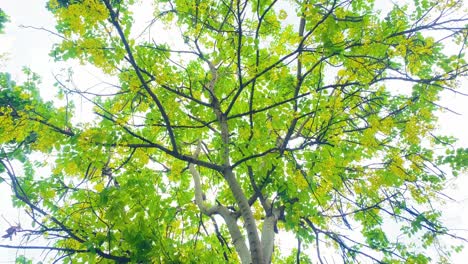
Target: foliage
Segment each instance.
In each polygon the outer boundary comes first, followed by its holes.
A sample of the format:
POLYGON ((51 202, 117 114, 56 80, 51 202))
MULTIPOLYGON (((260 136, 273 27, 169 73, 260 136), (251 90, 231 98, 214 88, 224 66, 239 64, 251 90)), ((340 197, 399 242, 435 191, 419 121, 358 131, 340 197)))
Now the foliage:
MULTIPOLYGON (((230 262, 259 263, 323 262, 331 249, 346 262, 426 263, 432 260, 426 253, 428 248, 439 245, 440 236, 459 238, 442 225, 439 212, 431 206, 432 201, 439 199, 447 177, 464 170, 468 166, 467 149, 453 149, 454 139, 436 135, 438 100, 443 91, 461 92, 457 81, 466 76, 468 68, 464 56, 467 34, 465 17, 456 13, 463 2, 421 0, 379 11, 372 1, 216 1, 161 0, 153 3, 153 19, 140 35, 141 28, 132 28, 137 18, 132 12, 142 1, 81 0, 77 1, 49 0, 48 7, 57 20, 57 30, 63 37, 50 54, 57 60, 76 60, 93 65, 117 80, 106 92, 73 88, 68 81, 57 78, 61 99, 75 93, 93 104, 95 117, 77 122, 70 100, 62 107, 42 100, 38 91, 39 77, 26 69, 27 82, 14 84, 6 73, 0 75, 0 167, 15 194, 14 205, 23 208, 31 217, 35 229, 26 233, 29 238, 40 235, 54 244, 43 249, 58 251, 57 257, 65 262, 220 263, 230 262), (290 255, 282 254, 281 245, 275 244, 275 234, 293 233, 299 244, 290 255), (176 46, 163 42, 163 27, 172 34, 181 33, 176 46), (22 164, 21 173, 14 173, 14 161, 22 164), (50 167, 50 173, 38 174, 45 167, 50 167), (33 157, 36 152, 45 158, 38 161, 33 157), (421 241, 419 245, 406 241, 421 241), (447 51, 443 45, 454 47, 447 51)), ((439 248, 441 262, 448 258, 450 250, 439 248)))
POLYGON ((3 33, 4 24, 9 21, 7 14, 0 8, 0 33, 3 33))

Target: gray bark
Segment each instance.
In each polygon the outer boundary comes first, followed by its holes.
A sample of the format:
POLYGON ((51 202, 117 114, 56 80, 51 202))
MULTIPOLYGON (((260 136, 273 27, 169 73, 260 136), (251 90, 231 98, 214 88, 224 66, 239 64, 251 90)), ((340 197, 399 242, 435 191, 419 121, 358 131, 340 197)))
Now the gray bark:
MULTIPOLYGON (((219 205, 209 207, 206 202, 203 198, 203 193, 201 185, 200 175, 193 164, 189 164, 189 169, 191 173, 194 180, 195 197, 195 201, 197 205, 200 209, 203 214, 210 216, 216 214, 221 215, 227 226, 233 242, 235 248, 243 264, 247 264, 252 263, 250 252, 246 244, 245 238, 240 231, 239 227, 237 223, 237 218, 231 214, 231 213, 226 207, 219 205)), ((200 145, 199 145, 193 157, 197 157, 200 150, 200 145)))
POLYGON ((277 222, 280 212, 281 211, 277 209, 273 209, 273 211, 271 215, 266 217, 263 224, 262 233, 262 237, 261 241, 263 246, 263 254, 266 263, 271 263, 271 260, 274 247, 275 231, 275 226, 277 222))
POLYGON ((254 218, 248 201, 235 176, 230 164, 230 157, 229 148, 230 142, 228 122, 227 117, 221 108, 220 103, 215 94, 214 88, 218 78, 218 71, 211 61, 204 57, 202 51, 197 47, 199 53, 199 57, 208 64, 212 76, 208 88, 210 92, 212 106, 221 130, 222 146, 222 154, 224 171, 222 173, 227 182, 229 187, 232 192, 240 211, 241 216, 242 216, 249 243, 250 254, 251 258, 251 263, 258 264, 266 264, 263 255, 263 251, 257 229, 256 222, 254 218))

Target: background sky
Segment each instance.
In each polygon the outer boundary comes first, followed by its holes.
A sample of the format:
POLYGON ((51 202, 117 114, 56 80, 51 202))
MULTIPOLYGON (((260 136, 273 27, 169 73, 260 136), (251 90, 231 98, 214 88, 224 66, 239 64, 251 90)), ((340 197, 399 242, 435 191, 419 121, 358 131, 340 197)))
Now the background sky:
MULTIPOLYGON (((12 79, 20 83, 24 78, 21 72, 22 66, 27 66, 42 77, 41 94, 46 100, 51 100, 57 91, 53 85, 54 81, 54 74, 58 74, 64 68, 72 67, 74 72, 74 81, 79 88, 85 88, 102 82, 103 77, 96 73, 96 69, 92 67, 79 65, 78 63, 55 63, 48 54, 54 42, 59 41, 58 37, 43 30, 30 28, 31 27, 54 30, 54 19, 46 9, 44 0, 0 0, 0 6, 10 17, 11 22, 6 25, 5 34, 0 36, 0 54, 7 53, 8 60, 0 63, 0 71, 5 71, 12 74, 12 79)), ((444 205, 436 205, 443 210, 445 223, 451 228, 458 230, 457 235, 468 237, 468 174, 462 174, 458 178, 449 181, 445 193, 454 200, 444 205)), ((448 112, 440 114, 440 124, 439 129, 441 133, 459 138, 458 146, 468 147, 468 98, 447 91, 439 103, 461 114, 457 115, 448 112)), ((0 183, 0 214, 12 224, 16 224, 19 220, 23 226, 29 224, 27 218, 21 218, 18 209, 12 208, 10 200, 11 192, 8 185, 0 183)), ((14 249, 6 249, 0 248, 0 263, 14 263, 15 256, 23 254, 41 261, 45 256, 44 252, 22 251, 14 249)), ((468 244, 462 252, 453 257, 453 263, 467 263, 468 255, 468 244)), ((81 108, 78 101, 75 115, 79 119, 88 117, 86 111, 81 108)), ((0 233, 10 226, 4 219, 0 217, 0 233)), ((10 240, 0 238, 0 244, 10 244, 10 240)), ((20 243, 22 238, 18 237, 13 242, 20 243)), ((466 80, 462 80, 461 86, 466 87, 466 80)), ((295 242, 289 244, 295 246, 295 242)), ((283 243, 288 242, 281 239, 283 243)))

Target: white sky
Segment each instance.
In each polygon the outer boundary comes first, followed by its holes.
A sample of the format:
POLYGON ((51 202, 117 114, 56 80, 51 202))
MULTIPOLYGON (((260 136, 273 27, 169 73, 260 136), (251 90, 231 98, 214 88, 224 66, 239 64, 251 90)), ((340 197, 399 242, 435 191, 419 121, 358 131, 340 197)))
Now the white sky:
MULTIPOLYGON (((53 30, 54 20, 45 8, 45 0, 0 0, 0 7, 10 16, 11 22, 6 25, 5 34, 0 36, 0 53, 8 53, 8 61, 0 64, 0 71, 6 71, 12 73, 12 79, 17 81, 22 80, 21 68, 26 65, 42 77, 41 95, 48 100, 52 99, 57 90, 53 87, 54 80, 53 73, 59 73, 61 68, 69 67, 71 64, 57 64, 48 55, 52 45, 59 38, 44 31, 20 27, 21 25, 47 28, 53 30)), ((468 98, 453 94, 446 93, 441 103, 449 108, 463 114, 459 116, 449 113, 442 113, 440 120, 440 131, 445 134, 452 135, 460 139, 459 146, 468 146, 468 98)), ((445 222, 450 227, 456 229, 468 229, 468 175, 460 175, 458 179, 451 181, 445 193, 457 201, 444 205, 443 209, 445 222)), ((11 207, 10 197, 11 192, 6 184, 0 184, 0 213, 13 224, 18 221, 19 212, 11 207)), ((80 88, 88 87, 100 82, 99 78, 92 74, 96 70, 89 67, 83 67, 77 64, 72 64, 75 73, 75 81, 80 88)), ((37 257, 38 260, 42 259, 40 252, 9 250, 0 248, 0 263, 13 263, 18 253, 37 257)), ((453 257, 453 263, 467 263, 468 247, 463 252, 453 257)), ((0 217, 0 233, 10 226, 0 217)), ((468 237, 468 231, 460 231, 458 235, 468 237)), ((0 239, 0 244, 9 244, 11 241, 0 239)), ((466 83, 460 84, 466 87, 466 83)), ((21 242, 18 238, 15 242, 21 242)), ((76 109, 79 111, 79 104, 76 109)))

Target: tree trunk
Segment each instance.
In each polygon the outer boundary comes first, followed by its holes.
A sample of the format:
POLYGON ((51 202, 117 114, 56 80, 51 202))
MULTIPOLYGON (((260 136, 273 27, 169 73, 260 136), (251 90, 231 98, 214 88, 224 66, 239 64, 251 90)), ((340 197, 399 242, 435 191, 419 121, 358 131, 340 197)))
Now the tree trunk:
POLYGON ((227 181, 237 203, 239 207, 240 211, 242 217, 244 222, 244 226, 247 232, 249 243, 251 256, 253 264, 266 264, 263 254, 263 249, 259 237, 255 220, 252 213, 251 208, 245 195, 238 183, 231 169, 227 169, 224 173, 224 176, 227 181))

